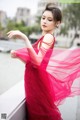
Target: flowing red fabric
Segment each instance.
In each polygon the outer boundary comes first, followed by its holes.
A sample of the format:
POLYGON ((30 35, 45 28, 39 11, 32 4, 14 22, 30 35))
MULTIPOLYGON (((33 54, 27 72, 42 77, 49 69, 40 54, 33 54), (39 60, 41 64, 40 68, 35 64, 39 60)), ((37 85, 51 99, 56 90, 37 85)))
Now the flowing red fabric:
POLYGON ((41 61, 39 65, 36 64, 35 59, 28 48, 24 48, 17 50, 16 49, 16 54, 18 57, 26 62, 25 70, 25 74, 24 78, 25 82, 25 92, 27 104, 29 115, 29 120, 61 120, 61 115, 57 106, 63 103, 64 100, 68 97, 72 97, 76 95, 80 95, 80 50, 79 48, 73 49, 63 49, 51 48, 47 50, 46 50, 43 48, 38 49, 38 47, 37 47, 39 42, 42 42, 43 38, 42 36, 34 45, 33 43, 33 47, 37 55, 39 51, 40 50, 44 57, 39 58, 37 58, 41 61), (41 60, 39 59, 42 59, 42 62, 41 60))

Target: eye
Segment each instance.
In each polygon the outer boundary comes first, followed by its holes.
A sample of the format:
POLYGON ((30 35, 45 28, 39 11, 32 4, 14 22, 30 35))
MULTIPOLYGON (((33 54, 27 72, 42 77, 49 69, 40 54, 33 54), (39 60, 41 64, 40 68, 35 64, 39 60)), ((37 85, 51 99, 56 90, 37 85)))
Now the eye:
POLYGON ((42 19, 45 19, 45 17, 42 17, 42 19))
POLYGON ((52 19, 48 19, 48 21, 54 21, 52 19))

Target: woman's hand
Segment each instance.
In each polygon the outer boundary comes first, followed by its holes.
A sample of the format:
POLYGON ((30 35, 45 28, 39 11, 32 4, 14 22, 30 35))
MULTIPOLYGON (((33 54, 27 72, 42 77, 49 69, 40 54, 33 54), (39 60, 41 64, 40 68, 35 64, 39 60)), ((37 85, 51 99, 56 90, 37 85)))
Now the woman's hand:
POLYGON ((17 58, 17 56, 15 52, 15 50, 11 50, 11 52, 10 53, 12 58, 17 58))
POLYGON ((27 49, 28 48, 32 47, 32 46, 28 38, 25 34, 18 30, 12 30, 7 33, 7 34, 9 38, 14 38, 15 37, 21 39, 23 39, 25 41, 27 49))
POLYGON ((7 34, 9 38, 14 38, 14 37, 25 40, 27 39, 27 36, 20 31, 18 30, 12 30, 7 33, 7 34))

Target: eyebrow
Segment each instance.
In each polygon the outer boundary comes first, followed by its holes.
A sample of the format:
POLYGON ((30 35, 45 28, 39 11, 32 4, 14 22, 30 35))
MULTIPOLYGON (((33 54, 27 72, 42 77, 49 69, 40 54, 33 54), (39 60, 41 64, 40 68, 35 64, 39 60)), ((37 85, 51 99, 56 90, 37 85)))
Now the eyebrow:
MULTIPOLYGON (((42 15, 42 17, 47 17, 44 15, 42 15)), ((52 17, 48 17, 48 18, 53 19, 52 17)))

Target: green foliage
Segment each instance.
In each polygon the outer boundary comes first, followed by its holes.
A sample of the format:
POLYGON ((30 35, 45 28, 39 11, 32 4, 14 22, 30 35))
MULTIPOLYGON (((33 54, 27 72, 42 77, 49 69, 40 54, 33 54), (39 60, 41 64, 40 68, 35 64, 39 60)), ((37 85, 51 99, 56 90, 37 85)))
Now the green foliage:
MULTIPOLYGON (((21 31, 28 36, 32 33, 35 32, 36 34, 40 32, 41 32, 40 25, 40 17, 37 17, 36 20, 36 24, 35 22, 34 26, 26 26, 24 22, 24 21, 19 22, 21 23, 16 23, 15 20, 8 20, 7 25, 4 31, 4 37, 5 35, 7 38, 7 34, 5 34, 11 30, 20 30, 21 31)), ((0 30, 2 30, 3 31, 2 27, 1 26, 0 24, 0 30)))
POLYGON ((80 3, 80 0, 59 0, 60 3, 80 3))
POLYGON ((39 25, 40 24, 41 16, 36 16, 36 21, 39 25))
POLYGON ((42 32, 41 31, 40 25, 35 25, 33 26, 32 27, 32 32, 38 33, 42 32))
POLYGON ((61 27, 60 33, 59 34, 69 35, 68 34, 68 30, 67 32, 68 29, 66 25, 65 27, 61 27))
POLYGON ((26 24, 22 21, 21 23, 17 23, 13 21, 10 20, 7 25, 7 32, 11 30, 17 30, 17 29, 21 31, 27 35, 29 35, 33 32, 37 33, 41 31, 40 26, 38 24, 33 26, 29 26, 31 27, 24 25, 26 24))
POLYGON ((11 20, 9 20, 7 26, 7 31, 9 31, 13 29, 14 29, 15 25, 15 24, 16 23, 11 20))
POLYGON ((61 34, 64 34, 66 33, 67 36, 67 31, 73 29, 75 33, 72 39, 71 46, 73 45, 73 42, 75 38, 75 35, 79 33, 78 32, 80 29, 80 3, 74 3, 70 4, 67 4, 67 7, 62 11, 63 15, 63 21, 65 25, 64 24, 64 28, 62 28, 61 34), (62 32, 63 32, 64 33, 62 33, 62 32))
POLYGON ((68 29, 74 29, 76 34, 77 32, 80 28, 80 4, 74 3, 76 4, 72 3, 74 4, 68 4, 68 7, 67 5, 66 9, 63 10, 63 20, 65 24, 65 27, 66 25, 68 29))
POLYGON ((0 22, 0 31, 2 31, 4 29, 1 24, 0 22))

